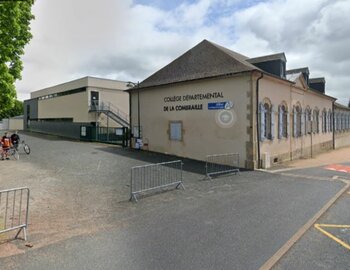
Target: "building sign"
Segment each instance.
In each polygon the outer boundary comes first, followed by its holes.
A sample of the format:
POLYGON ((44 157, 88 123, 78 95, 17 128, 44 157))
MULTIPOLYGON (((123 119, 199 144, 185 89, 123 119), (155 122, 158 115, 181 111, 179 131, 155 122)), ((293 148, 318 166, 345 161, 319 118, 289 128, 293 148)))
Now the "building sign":
MULTIPOLYGON (((180 111, 199 110, 203 110, 203 103, 190 104, 172 105, 171 103, 180 102, 197 101, 215 99, 222 98, 224 97, 222 92, 210 92, 212 93, 198 94, 190 94, 174 96, 170 96, 164 97, 164 102, 168 106, 163 106, 163 110, 164 112, 173 111, 180 111), (170 104, 168 105, 169 102, 170 104)), ((216 102, 214 103, 210 103, 210 104, 223 103, 223 107, 224 109, 227 102, 216 102)), ((209 109, 209 103, 208 105, 208 109, 209 109)))
POLYGON ((81 136, 84 137, 86 136, 86 126, 81 126, 81 136))
POLYGON ((224 97, 222 92, 211 92, 213 93, 199 94, 189 94, 180 96, 169 96, 164 98, 164 103, 171 102, 190 101, 197 100, 205 100, 212 99, 223 98, 224 97))
POLYGON ((116 128, 116 135, 120 135, 119 136, 124 134, 123 128, 116 128))
POLYGON ((208 103, 208 110, 221 110, 225 109, 228 110, 232 108, 233 108, 233 102, 229 101, 225 101, 223 102, 216 102, 208 103))

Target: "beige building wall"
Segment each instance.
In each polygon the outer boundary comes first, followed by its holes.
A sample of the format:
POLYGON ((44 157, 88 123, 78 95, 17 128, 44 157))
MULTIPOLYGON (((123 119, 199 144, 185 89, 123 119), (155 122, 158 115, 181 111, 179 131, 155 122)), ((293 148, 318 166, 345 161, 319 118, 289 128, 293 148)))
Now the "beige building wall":
MULTIPOLYGON (((109 106, 112 111, 120 113, 125 117, 129 119, 129 93, 125 91, 121 90, 111 89, 103 89, 95 87, 88 87, 88 100, 91 100, 91 91, 99 92, 99 96, 100 102, 104 103, 106 107, 109 106)), ((103 112, 97 116, 99 122, 101 126, 107 126, 107 116, 103 112)), ((96 113, 92 111, 89 115, 89 122, 96 121, 96 113)), ((120 127, 121 125, 115 122, 110 118, 108 124, 111 127, 120 127)))
POLYGON ((9 128, 7 129, 12 130, 23 130, 23 119, 10 118, 8 124, 9 124, 9 128))
POLYGON ((100 94, 100 100, 105 103, 107 104, 111 103, 111 109, 118 109, 127 114, 129 113, 129 93, 125 91, 118 90, 104 89, 103 90, 99 89, 94 89, 89 87, 89 90, 98 91, 100 94))
POLYGON ((332 132, 328 130, 326 133, 322 133, 322 112, 324 108, 328 111, 332 109, 332 99, 323 95, 310 90, 303 89, 300 80, 295 84, 286 81, 282 81, 266 75, 260 82, 260 88, 259 97, 260 103, 267 99, 274 107, 274 140, 267 139, 260 143, 261 147, 261 157, 263 160, 265 155, 270 156, 269 163, 271 164, 284 161, 296 159, 303 157, 310 157, 312 152, 315 154, 322 151, 332 149, 333 145, 333 137, 332 132), (302 117, 304 117, 305 109, 309 106, 312 110, 319 109, 319 133, 305 134, 306 122, 302 131, 302 136, 298 137, 293 137, 293 106, 300 105, 303 111, 302 117), (289 116, 288 138, 278 138, 278 106, 284 103, 286 104, 289 116), (311 150, 311 138, 313 150, 311 150))
POLYGON ((335 122, 335 148, 338 148, 350 146, 350 108, 346 108, 345 106, 339 106, 335 105, 335 118, 338 118, 335 122), (345 120, 342 124, 344 125, 340 125, 338 116, 340 115, 338 114, 342 114, 345 116, 345 120))
POLYGON ((346 147, 350 146, 350 130, 346 130, 348 131, 336 132, 335 135, 335 148, 339 148, 346 147))
POLYGON ((57 118, 73 118, 73 122, 89 122, 88 112, 89 108, 87 92, 82 92, 74 94, 61 96, 53 98, 41 100, 38 101, 38 119, 57 118))
MULTIPOLYGON (((252 134, 251 123, 251 109, 250 105, 251 99, 251 78, 249 74, 248 75, 222 79, 211 79, 175 84, 149 89, 140 90, 140 123, 142 130, 142 136, 143 142, 147 144, 146 149, 153 151, 175 155, 200 160, 205 160, 206 155, 229 153, 240 153, 240 167, 246 167, 246 163, 251 163, 252 156, 248 153, 251 151, 252 134), (224 124, 221 119, 223 110, 208 110, 208 103, 231 101, 234 107, 228 111, 233 117, 232 123, 224 124), (169 139, 169 125, 170 121, 180 121, 182 124, 182 132, 183 136, 181 141, 174 141, 169 139), (216 93, 222 93, 223 97, 190 101, 184 100, 184 96, 191 94, 199 94, 216 93), (193 105, 202 106, 202 110, 186 110, 176 111, 176 106, 193 105), (177 101, 168 101, 171 99, 182 99, 177 101)), ((138 124, 138 96, 137 92, 132 92, 131 100, 132 120, 132 127, 135 128, 138 124)))
POLYGON ((129 93, 125 91, 127 87, 125 82, 91 77, 86 77, 79 79, 36 91, 31 93, 31 98, 38 98, 38 119, 67 118, 73 118, 73 122, 93 122, 98 121, 101 126, 119 127, 120 125, 103 113, 89 112, 89 109, 91 97, 91 91, 95 91, 99 92, 99 96, 100 104, 104 103, 107 106, 113 111, 122 114, 125 118, 129 118, 129 93), (59 93, 80 89, 84 91, 82 92, 71 94, 61 95, 59 93))
POLYGON ((31 92, 31 98, 36 98, 52 94, 59 93, 88 86, 97 88, 102 89, 116 89, 125 90, 127 89, 126 84, 125 82, 118 81, 106 79, 91 77, 84 77, 79 79, 64 83, 33 92, 31 92))

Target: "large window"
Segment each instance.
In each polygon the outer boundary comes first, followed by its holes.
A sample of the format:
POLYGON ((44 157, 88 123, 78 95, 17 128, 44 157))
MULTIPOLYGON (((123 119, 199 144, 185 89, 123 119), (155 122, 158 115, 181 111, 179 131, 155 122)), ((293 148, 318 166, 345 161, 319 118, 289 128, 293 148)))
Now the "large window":
POLYGON ((170 133, 169 131, 169 136, 170 140, 181 141, 182 141, 182 122, 180 121, 172 121, 169 123, 170 133))
POLYGON ((274 138, 274 116, 273 105, 268 101, 263 101, 265 102, 259 104, 260 128, 260 140, 263 141, 266 139, 273 140, 274 138))

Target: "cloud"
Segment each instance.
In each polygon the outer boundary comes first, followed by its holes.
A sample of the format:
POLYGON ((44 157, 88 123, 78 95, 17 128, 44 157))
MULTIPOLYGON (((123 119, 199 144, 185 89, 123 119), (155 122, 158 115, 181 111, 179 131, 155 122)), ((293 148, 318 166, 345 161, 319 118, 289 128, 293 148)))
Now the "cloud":
POLYGON ((350 15, 350 1, 316 0, 278 0, 266 1, 222 0, 170 1, 125 0, 121 1, 109 0, 90 1, 80 0, 37 0, 33 9, 36 19, 32 24, 33 39, 25 50, 23 80, 17 83, 18 95, 20 99, 29 98, 29 92, 84 76, 91 75, 121 80, 133 81, 142 80, 182 54, 203 39, 207 39, 237 51, 250 57, 279 52, 286 52, 288 68, 308 66, 313 77, 326 76, 327 93, 339 98, 343 104, 348 102, 349 94, 348 87, 350 80, 346 75, 350 67, 350 15))

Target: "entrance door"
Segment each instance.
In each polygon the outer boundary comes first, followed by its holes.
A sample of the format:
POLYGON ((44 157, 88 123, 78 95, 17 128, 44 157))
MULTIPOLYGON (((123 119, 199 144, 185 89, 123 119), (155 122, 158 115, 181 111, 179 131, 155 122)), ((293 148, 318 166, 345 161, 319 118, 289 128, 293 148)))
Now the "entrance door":
POLYGON ((97 109, 97 108, 99 105, 99 92, 95 91, 91 91, 91 104, 92 108, 97 109))

